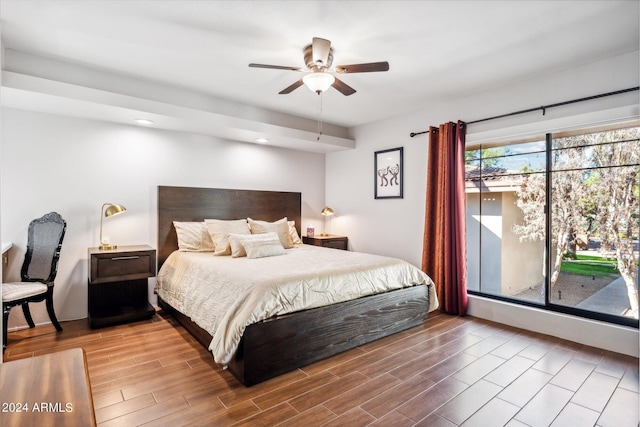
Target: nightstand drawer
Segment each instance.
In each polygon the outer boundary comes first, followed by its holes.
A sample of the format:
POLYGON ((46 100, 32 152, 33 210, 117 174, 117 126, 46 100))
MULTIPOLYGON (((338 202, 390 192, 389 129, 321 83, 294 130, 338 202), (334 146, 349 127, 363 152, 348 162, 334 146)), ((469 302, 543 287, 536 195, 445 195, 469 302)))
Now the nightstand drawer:
POLYGON ((111 282, 125 280, 143 279, 155 276, 156 260, 155 250, 126 250, 119 249, 110 251, 90 251, 90 274, 89 279, 91 284, 111 282))
POLYGON ((322 245, 324 247, 337 249, 346 250, 347 248, 347 244, 346 240, 342 239, 334 239, 330 240, 326 240, 322 245))
POLYGON ((97 267, 96 278, 104 278, 125 275, 131 275, 140 276, 140 278, 149 277, 150 255, 146 255, 123 255, 106 258, 97 258, 97 267))

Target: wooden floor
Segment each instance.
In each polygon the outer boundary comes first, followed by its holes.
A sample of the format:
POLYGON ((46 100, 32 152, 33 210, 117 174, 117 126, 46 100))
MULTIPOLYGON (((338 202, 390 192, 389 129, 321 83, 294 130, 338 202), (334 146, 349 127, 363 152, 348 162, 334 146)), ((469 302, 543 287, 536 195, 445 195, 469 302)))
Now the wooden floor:
POLYGON ((5 361, 81 346, 86 350, 97 420, 100 426, 171 426, 187 425, 220 426, 361 426, 503 426, 639 426, 638 359, 516 329, 470 317, 462 318, 440 314, 432 316, 424 325, 363 346, 247 389, 212 362, 210 354, 167 314, 160 311, 153 320, 95 330, 88 329, 87 321, 63 322, 64 331, 59 334, 49 325, 10 333, 5 361))

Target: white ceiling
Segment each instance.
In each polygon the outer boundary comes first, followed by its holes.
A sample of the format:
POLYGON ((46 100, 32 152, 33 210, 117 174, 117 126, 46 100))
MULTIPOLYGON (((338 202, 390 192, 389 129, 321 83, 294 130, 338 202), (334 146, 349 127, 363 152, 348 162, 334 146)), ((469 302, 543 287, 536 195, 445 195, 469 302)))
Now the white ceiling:
POLYGON ((113 0, 75 1, 48 0, 41 1, 1 0, 2 40, 5 48, 181 88, 221 99, 315 120, 318 112, 318 97, 303 86, 289 95, 278 95, 280 91, 301 77, 299 72, 249 68, 250 62, 303 67, 302 49, 315 37, 328 38, 335 50, 334 65, 388 60, 389 72, 339 75, 342 80, 358 91, 348 98, 331 88, 323 97, 323 120, 336 125, 351 127, 419 110, 447 99, 460 98, 541 75, 637 50, 639 46, 639 1, 231 1, 117 1, 113 0))

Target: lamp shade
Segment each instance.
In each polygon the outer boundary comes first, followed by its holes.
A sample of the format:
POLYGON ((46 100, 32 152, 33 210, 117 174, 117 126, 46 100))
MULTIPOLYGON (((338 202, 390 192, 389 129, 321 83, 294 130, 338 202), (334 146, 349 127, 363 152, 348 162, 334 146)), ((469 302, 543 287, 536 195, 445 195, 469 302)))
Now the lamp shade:
POLYGON ((108 218, 115 215, 122 213, 126 211, 126 209, 124 206, 116 204, 107 204, 106 203, 107 207, 104 213, 105 218, 108 218))
POLYGON ((323 72, 316 72, 305 75, 302 80, 304 84, 312 91, 318 94, 327 90, 335 82, 335 78, 332 74, 323 72))
POLYGON ((325 207, 321 212, 321 214, 325 216, 329 216, 334 215, 334 211, 329 207, 325 207))

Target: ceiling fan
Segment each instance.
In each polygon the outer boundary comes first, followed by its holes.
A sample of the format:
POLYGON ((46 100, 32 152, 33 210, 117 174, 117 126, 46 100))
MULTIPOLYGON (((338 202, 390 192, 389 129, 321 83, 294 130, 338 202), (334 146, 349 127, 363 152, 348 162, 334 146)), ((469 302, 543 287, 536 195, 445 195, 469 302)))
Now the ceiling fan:
POLYGON ((286 95, 304 84, 311 90, 319 94, 331 87, 333 87, 345 96, 353 95, 357 91, 334 76, 331 71, 341 74, 389 71, 389 62, 379 62, 344 65, 339 65, 332 69, 333 57, 334 51, 329 40, 314 37, 311 44, 304 48, 304 61, 307 68, 250 63, 248 67, 273 69, 304 72, 308 73, 305 76, 278 93, 286 95))

